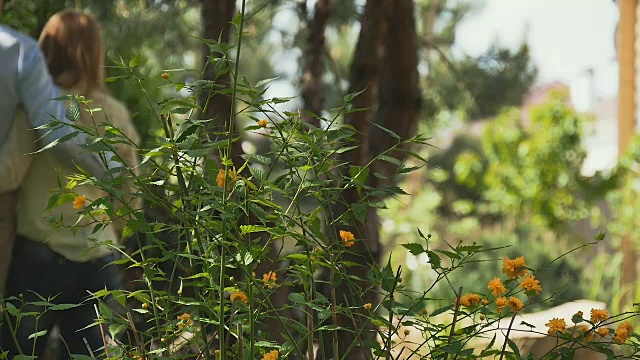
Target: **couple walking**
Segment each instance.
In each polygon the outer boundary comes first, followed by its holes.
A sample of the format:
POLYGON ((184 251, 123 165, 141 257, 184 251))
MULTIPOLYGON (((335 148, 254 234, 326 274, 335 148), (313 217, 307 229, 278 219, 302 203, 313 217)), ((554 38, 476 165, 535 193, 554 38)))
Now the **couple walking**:
MULTIPOLYGON (((66 122, 64 102, 51 100, 66 94, 79 94, 91 101, 89 107, 103 110, 90 113, 82 108, 79 123, 86 126, 107 123, 123 130, 124 135, 139 144, 139 137, 124 106, 110 95, 104 86, 104 58, 99 25, 94 18, 81 12, 64 11, 52 16, 43 30, 38 42, 20 33, 0 24, 0 292, 4 299, 15 297, 26 302, 39 300, 35 293, 47 298, 54 297, 53 303, 82 303, 90 292, 120 287, 120 278, 115 268, 105 266, 116 258, 114 252, 99 242, 109 240, 116 243, 122 233, 117 221, 107 221, 106 226, 95 232, 92 225, 72 230, 58 226, 46 219, 50 216, 70 226, 77 220, 77 210, 67 204, 45 213, 49 198, 58 187, 58 178, 64 183, 65 177, 74 174, 77 166, 98 178, 104 178, 108 166, 96 155, 79 147, 87 140, 82 135, 37 154, 28 154, 72 132, 72 128, 29 130, 49 123, 53 118, 66 122)), ((9 357, 20 354, 39 356, 43 354, 47 341, 46 337, 28 337, 37 332, 58 327, 61 336, 72 354, 88 354, 87 345, 97 355, 104 342, 97 326, 84 328, 95 321, 96 315, 92 304, 86 302, 80 306, 65 311, 48 311, 38 317, 25 316, 18 323, 14 317, 0 326, 0 352, 9 351, 9 357)), ((136 168, 140 161, 131 147, 116 147, 116 151, 127 167, 136 168)), ((94 199, 106 196, 101 190, 91 186, 79 186, 73 190, 78 194, 94 199)), ((22 312, 42 312, 42 308, 29 304, 22 312)), ((128 199, 131 209, 140 209, 141 205, 137 199, 128 199)), ((123 193, 132 193, 131 185, 124 185, 123 193)), ((20 300, 6 300, 19 308, 20 300)), ((88 225, 92 219, 84 219, 79 225, 88 225)), ((106 158, 110 159, 115 154, 107 152, 106 158)), ((8 314, 3 314, 0 319, 4 320, 8 314)), ((4 3, 0 0, 0 12, 4 3)))

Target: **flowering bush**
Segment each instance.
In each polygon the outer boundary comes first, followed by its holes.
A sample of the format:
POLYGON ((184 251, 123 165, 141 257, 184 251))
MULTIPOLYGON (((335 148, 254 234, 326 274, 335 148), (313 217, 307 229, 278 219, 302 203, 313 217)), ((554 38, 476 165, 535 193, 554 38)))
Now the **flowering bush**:
MULTIPOLYGON (((197 120, 193 112, 202 110, 194 97, 149 102, 165 132, 150 149, 135 148, 143 157, 147 175, 138 176, 119 159, 121 167, 111 170, 119 176, 110 180, 96 179, 82 173, 71 179, 51 203, 72 202, 80 216, 94 219, 95 230, 116 218, 125 221, 123 246, 114 241, 107 244, 123 258, 115 262, 140 271, 134 288, 101 291, 91 295, 100 302, 96 324, 104 331, 106 357, 120 359, 182 358, 226 359, 343 358, 363 354, 367 358, 495 358, 520 358, 524 356, 510 336, 515 319, 537 300, 543 286, 523 256, 503 259, 502 275, 466 292, 449 282, 449 275, 471 262, 478 253, 490 251, 476 244, 432 250, 430 238, 418 231, 422 243, 403 244, 414 255, 426 255, 436 278, 432 286, 419 294, 408 290, 402 280, 402 268, 388 261, 384 267, 371 262, 352 250, 367 240, 350 229, 364 221, 367 210, 385 206, 381 199, 402 193, 388 177, 374 189, 365 182, 368 176, 385 177, 371 169, 376 162, 396 163, 398 176, 418 169, 406 167, 388 154, 403 152, 424 161, 407 148, 425 144, 424 136, 401 140, 363 166, 334 161, 336 154, 353 150, 357 129, 339 124, 339 117, 353 108, 349 103, 357 94, 346 95, 342 107, 333 110, 322 128, 303 123, 301 114, 281 111, 275 107, 286 99, 264 99, 266 80, 255 84, 235 79, 229 88, 220 89, 214 81, 201 81, 191 85, 174 81, 166 72, 159 75, 176 89, 219 92, 245 104, 240 112, 234 112, 221 133, 207 134, 206 120, 197 120), (268 138, 273 148, 266 154, 244 154, 240 164, 233 163, 234 119, 240 114, 256 122, 241 131, 268 138), (148 219, 141 209, 132 208, 112 184, 131 180, 148 207, 162 212, 165 218, 148 219), (110 195, 101 199, 89 199, 75 190, 84 183, 102 187, 110 195), (352 334, 357 339, 347 353, 336 353, 339 332, 352 334), (474 341, 496 331, 504 333, 504 341, 474 348, 474 341), (439 281, 451 286, 450 299, 432 299, 430 292, 439 281), (343 299, 337 299, 335 287, 346 283, 352 291, 343 299), (346 190, 362 194, 358 203, 343 202, 346 190), (352 269, 363 266, 370 270, 367 280, 353 276, 352 269), (120 314, 105 304, 111 297, 126 309, 120 314), (314 350, 325 342, 333 344, 333 355, 314 350), (439 304, 434 312, 423 311, 426 302, 439 304), (374 292, 378 301, 365 301, 364 293, 374 292), (344 212, 330 212, 335 203, 342 203, 344 212), (172 121, 187 112, 188 116, 177 125, 172 121), (505 328, 500 325, 503 319, 510 321, 505 328)), ((571 319, 549 318, 546 329, 530 329, 557 338, 557 346, 544 357, 571 359, 576 349, 587 348, 613 356, 612 345, 623 344, 635 355, 640 346, 629 320, 634 314, 609 315, 605 310, 593 309, 588 320, 576 313, 571 319)), ((115 144, 133 144, 115 128, 101 138, 91 129, 76 127, 96 139, 88 148, 97 152, 114 149, 115 144)), ((231 71, 228 44, 208 42, 209 48, 224 55, 215 65, 219 75, 231 71)), ((134 61, 117 63, 125 77, 143 85, 134 61)), ((37 316, 9 306, 6 310, 15 316, 37 316)))

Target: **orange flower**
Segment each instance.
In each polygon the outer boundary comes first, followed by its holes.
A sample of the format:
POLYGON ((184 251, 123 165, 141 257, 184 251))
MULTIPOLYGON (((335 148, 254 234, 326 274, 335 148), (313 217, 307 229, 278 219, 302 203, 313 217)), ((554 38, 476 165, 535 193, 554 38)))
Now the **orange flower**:
POLYGON ((482 299, 480 295, 476 294, 465 294, 467 295, 463 295, 460 299, 460 304, 466 307, 477 306, 479 302, 480 303, 482 299))
POLYGON ((622 324, 615 330, 614 335, 614 341, 620 344, 624 343, 627 339, 629 335, 629 333, 633 332, 633 329, 629 322, 625 322, 622 324))
POLYGON ((73 208, 76 209, 80 209, 84 208, 86 199, 86 196, 84 195, 78 195, 73 202, 73 208))
POLYGON ((230 295, 230 299, 233 303, 234 302, 237 300, 241 302, 245 303, 249 300, 248 299, 245 293, 241 291, 238 291, 233 293, 230 295))
POLYGON ((605 310, 595 309, 591 309, 591 319, 590 317, 591 322, 595 323, 603 321, 607 319, 608 317, 608 312, 605 310))
POLYGON ((275 287, 276 285, 277 278, 277 274, 275 272, 271 271, 270 271, 267 273, 263 274, 263 282, 268 285, 266 286, 271 289, 275 287))
POLYGON ((515 297, 511 297, 508 301, 508 304, 513 312, 517 312, 521 310, 524 306, 524 304, 522 301, 515 297))
POLYGON ((494 277, 494 279, 489 282, 488 287, 488 288, 496 297, 501 295, 505 293, 506 289, 504 285, 502 284, 500 279, 496 277, 494 277))
POLYGON ((495 302, 498 312, 501 312, 503 308, 507 306, 508 302, 507 298, 505 297, 499 297, 501 298, 497 298, 495 302))
POLYGON ((186 326, 188 326, 192 325, 193 321, 192 322, 191 317, 188 313, 184 313, 181 315, 177 316, 177 319, 181 321, 178 324, 178 328, 181 329, 186 326))
POLYGON ((520 285, 521 288, 528 292, 531 291, 535 291, 537 295, 538 294, 542 291, 539 280, 536 280, 534 276, 532 275, 530 276, 525 276, 520 285))
POLYGON ((512 259, 506 257, 503 262, 503 272, 510 278, 514 278, 524 276, 527 270, 526 267, 525 257, 519 257, 512 259))
POLYGON ((161 76, 163 79, 167 79, 169 78, 169 74, 167 72, 163 72, 161 75, 161 76))
POLYGON ((554 318, 550 320, 549 321, 545 326, 549 327, 548 333, 549 335, 553 335, 557 332, 562 332, 566 329, 566 324, 564 319, 554 318))
POLYGON ((372 306, 372 304, 370 303, 366 303, 363 305, 364 309, 369 310, 371 310, 372 306))
POLYGON ((603 337, 607 336, 609 334, 610 330, 609 328, 602 327, 597 330, 597 331, 600 336, 603 337))
MULTIPOLYGON (((586 342, 591 342, 592 338, 593 340, 594 331, 591 331, 591 328, 587 325, 581 325, 576 328, 582 333, 582 337, 583 335, 586 342)), ((577 334, 573 337, 577 337, 581 334, 577 334)))
POLYGON ((279 351, 277 350, 273 350, 268 353, 267 353, 263 356, 262 360, 277 360, 279 356, 279 351))
POLYGON ((483 299, 482 302, 482 304, 486 306, 487 304, 488 306, 489 302, 487 299, 483 299))
POLYGON ((340 232, 339 233, 341 238, 345 244, 346 247, 350 247, 351 246, 355 243, 354 241, 355 237, 354 234, 348 231, 340 230, 340 232))
POLYGON ((228 170, 226 173, 224 169, 220 169, 218 174, 216 178, 216 182, 219 187, 224 187, 225 181, 226 178, 227 188, 227 190, 229 190, 234 182, 238 180, 238 176, 237 175, 233 170, 228 170))
POLYGON ((261 127, 266 127, 268 123, 268 120, 266 119, 262 119, 258 121, 258 125, 261 127))

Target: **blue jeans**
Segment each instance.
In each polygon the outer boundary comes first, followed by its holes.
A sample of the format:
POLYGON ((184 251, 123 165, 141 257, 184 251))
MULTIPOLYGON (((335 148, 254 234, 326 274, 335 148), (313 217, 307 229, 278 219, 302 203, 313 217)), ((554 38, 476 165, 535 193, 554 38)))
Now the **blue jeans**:
MULTIPOLYGON (((49 302, 56 304, 79 304, 88 298, 88 292, 94 292, 104 289, 113 290, 121 288, 121 276, 116 266, 105 266, 115 259, 115 254, 91 261, 82 263, 73 262, 50 250, 47 245, 17 235, 15 242, 8 277, 5 297, 23 297, 25 303, 42 301, 36 294, 46 298, 55 298, 49 302)), ((34 316, 25 316, 21 319, 15 335, 22 354, 39 356, 43 354, 47 343, 47 336, 28 339, 29 335, 46 329, 48 336, 54 326, 58 326, 62 338, 72 354, 89 355, 84 339, 97 357, 102 351, 103 341, 99 326, 86 327, 94 322, 97 316, 94 309, 95 301, 86 301, 80 306, 64 310, 49 310, 43 313, 44 307, 38 304, 28 304, 22 308, 21 313, 30 312, 39 313, 38 317, 34 316)), ((0 348, 11 356, 20 354, 7 324, 3 324, 0 330, 0 348)), ((62 346, 63 358, 68 358, 66 346, 62 346)), ((15 307, 20 308, 20 300, 10 301, 15 307)), ((16 318, 11 316, 11 324, 16 327, 16 318)))

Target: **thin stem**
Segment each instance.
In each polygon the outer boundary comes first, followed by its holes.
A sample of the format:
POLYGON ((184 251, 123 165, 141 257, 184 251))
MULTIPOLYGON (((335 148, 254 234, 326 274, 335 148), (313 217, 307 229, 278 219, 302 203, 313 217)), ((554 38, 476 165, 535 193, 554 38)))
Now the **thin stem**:
POLYGON ((450 346, 453 340, 453 336, 455 331, 455 327, 460 306, 460 304, 462 293, 462 287, 460 287, 457 294, 455 307, 454 314, 452 322, 449 336, 447 341, 447 345, 450 346))
POLYGON ((501 352, 501 355, 499 360, 502 360, 504 356, 506 347, 509 339, 509 335, 514 321, 517 314, 518 313, 514 311, 513 315, 510 321, 505 338, 501 352))
MULTIPOLYGON (((246 0, 242 0, 240 23, 238 29, 238 43, 236 51, 235 65, 233 81, 231 105, 228 129, 229 132, 227 142, 227 160, 232 158, 231 157, 235 116, 235 109, 237 93, 237 83, 239 71, 240 57, 243 35, 244 19, 246 4, 246 0)), ((223 346, 223 340, 225 337, 225 331, 224 314, 225 310, 224 303, 224 288, 226 264, 225 259, 225 253, 224 248, 226 244, 228 235, 227 232, 227 218, 222 218, 222 245, 223 251, 219 254, 220 258, 219 291, 219 332, 218 337, 220 344, 220 355, 222 359, 226 359, 226 346, 223 346)), ((228 175, 227 177, 228 166, 225 161, 225 180, 223 186, 223 208, 226 204, 228 175)))
MULTIPOLYGON (((336 306, 337 308, 336 293, 336 287, 332 285, 331 290, 331 303, 332 321, 334 326, 338 326, 337 311, 336 306)), ((338 335, 338 331, 336 328, 333 332, 332 337, 333 345, 334 359, 339 359, 339 350, 338 335)), ((333 281, 335 276, 335 271, 332 267, 331 272, 331 281, 333 281)))

